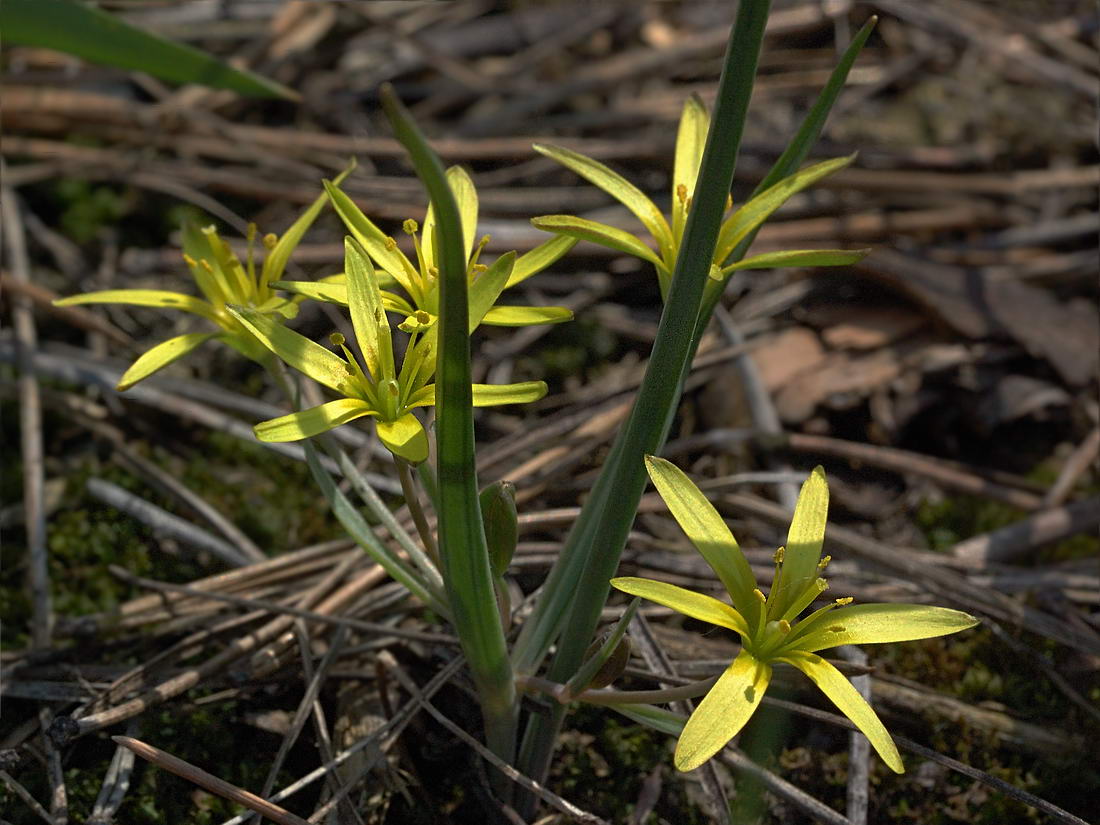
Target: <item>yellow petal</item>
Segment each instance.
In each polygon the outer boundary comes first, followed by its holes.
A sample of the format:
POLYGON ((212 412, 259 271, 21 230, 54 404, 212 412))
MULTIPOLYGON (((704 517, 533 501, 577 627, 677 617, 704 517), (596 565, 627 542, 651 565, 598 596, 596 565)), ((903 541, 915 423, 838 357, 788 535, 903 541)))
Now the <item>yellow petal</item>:
POLYGON ((759 705, 770 681, 772 670, 768 664, 760 662, 743 648, 739 654, 700 703, 687 722, 677 744, 674 759, 677 770, 688 771, 697 768, 719 751, 743 728, 759 705))
POLYGON ((372 413, 370 405, 359 399, 345 398, 333 401, 305 410, 265 421, 255 425, 254 431, 258 440, 268 442, 281 442, 294 441, 313 436, 372 413))
POLYGON ((786 611, 817 578, 826 525, 829 497, 828 488, 823 468, 818 465, 803 484, 794 511, 777 583, 773 581, 773 592, 768 604, 768 616, 773 619, 781 618, 786 611))
POLYGON ((417 465, 428 457, 428 443, 427 436, 421 424, 411 412, 394 421, 377 421, 377 429, 380 440, 395 455, 417 465))
POLYGON ((344 392, 350 378, 346 363, 333 353, 309 339, 289 329, 273 318, 248 309, 227 307, 229 312, 266 347, 291 366, 322 384, 339 392, 344 392))
POLYGON ((874 603, 839 608, 832 611, 806 635, 793 637, 791 644, 800 650, 811 652, 847 644, 862 644, 898 642, 941 636, 965 630, 978 624, 979 620, 964 612, 946 608, 919 605, 874 603))
POLYGON ((684 473, 672 463, 657 457, 647 456, 645 460, 649 476, 674 517, 690 540, 714 571, 730 595, 734 608, 754 627, 759 613, 759 603, 753 593, 757 585, 750 567, 728 527, 713 506, 684 473))
POLYGON ((215 323, 219 323, 215 310, 211 304, 199 298, 181 293, 161 290, 124 289, 122 290, 106 290, 79 294, 55 300, 53 304, 57 306, 66 306, 106 303, 174 309, 199 315, 215 323))
POLYGON ((117 386, 118 391, 124 391, 171 363, 183 357, 206 341, 219 335, 219 333, 191 333, 169 339, 153 347, 140 356, 122 375, 117 386))
POLYGON ((578 239, 585 240, 630 254, 653 263, 662 277, 670 277, 670 273, 662 260, 647 246, 635 236, 625 231, 609 225, 574 216, 564 215, 548 215, 530 219, 536 228, 546 231, 567 235, 578 239))
POLYGON ((610 583, 613 587, 631 595, 642 597, 671 608, 687 616, 735 631, 744 638, 749 637, 749 629, 744 618, 733 608, 715 598, 664 582, 636 577, 620 577, 611 579, 610 583))
POLYGON ((889 768, 899 774, 904 772, 904 766, 897 748, 890 735, 875 712, 843 674, 825 660, 815 654, 794 651, 777 658, 794 666, 807 675, 828 697, 844 715, 848 717, 867 738, 889 768))
POLYGON ((512 287, 533 275, 543 270, 558 260, 576 245, 578 239, 567 236, 556 236, 517 258, 506 288, 512 287))
POLYGON ((367 369, 374 381, 392 380, 396 376, 392 343, 392 333, 385 312, 373 265, 368 255, 352 237, 346 236, 345 241, 345 256, 346 288, 353 328, 364 357, 367 369))
POLYGON ((513 327, 562 323, 573 319, 573 312, 569 308, 552 306, 524 306, 498 305, 491 308, 482 319, 482 323, 490 326, 513 327))

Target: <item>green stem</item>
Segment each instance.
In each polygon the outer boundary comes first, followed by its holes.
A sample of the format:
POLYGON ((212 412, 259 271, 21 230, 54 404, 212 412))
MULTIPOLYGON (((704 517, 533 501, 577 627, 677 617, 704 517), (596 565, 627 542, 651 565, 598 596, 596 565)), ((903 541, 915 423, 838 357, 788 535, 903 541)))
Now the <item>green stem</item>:
POLYGON ((397 456, 393 456, 397 470, 402 492, 425 550, 438 569, 440 563, 439 556, 434 537, 421 503, 412 474, 411 464, 397 456))
POLYGON ((517 688, 522 691, 539 691, 549 696, 562 705, 577 701, 595 705, 638 704, 651 704, 680 701, 699 697, 707 694, 720 677, 716 676, 670 688, 634 691, 606 689, 584 691, 574 696, 567 685, 534 676, 519 676, 517 680, 517 688))

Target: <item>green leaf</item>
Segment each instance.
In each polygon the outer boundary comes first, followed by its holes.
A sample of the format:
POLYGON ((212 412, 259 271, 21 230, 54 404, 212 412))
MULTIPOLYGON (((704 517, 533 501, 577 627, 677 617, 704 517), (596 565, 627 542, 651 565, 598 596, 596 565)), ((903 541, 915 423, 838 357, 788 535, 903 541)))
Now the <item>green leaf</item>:
POLYGON ((146 73, 170 82, 203 84, 210 87, 230 90, 250 97, 280 97, 298 101, 301 96, 282 85, 251 72, 236 69, 195 48, 168 40, 135 27, 115 16, 75 0, 5 0, 0 7, 0 28, 6 43, 43 47, 58 50, 93 62, 146 73))
POLYGON ((375 262, 401 285, 408 294, 415 296, 419 294, 416 284, 412 282, 409 271, 412 265, 395 244, 390 248, 389 237, 370 221, 347 195, 331 182, 326 180, 323 184, 335 210, 342 220, 348 230, 365 249, 375 262))
POLYGON ((734 608, 754 627, 759 613, 759 603, 753 592, 757 585, 750 567, 728 527, 713 506, 684 473, 669 461, 653 456, 646 456, 645 462, 650 477, 673 516, 729 592, 734 608))
POLYGON ((773 583, 772 591, 768 601, 768 616, 772 619, 779 619, 787 610, 817 578, 827 519, 829 495, 824 469, 817 465, 802 486, 797 500, 777 581, 773 583))
POLYGON ((743 616, 733 608, 715 598, 667 583, 643 578, 629 577, 616 577, 610 582, 613 587, 631 595, 642 597, 671 608, 687 616, 735 631, 745 639, 751 634, 743 616))
POLYGON ((688 720, 678 741, 673 761, 678 770, 689 771, 699 767, 725 746, 745 725, 759 706, 771 678, 772 670, 768 664, 759 661, 743 647, 739 654, 699 704, 688 720))
POLYGON ((741 241, 754 231, 793 195, 854 161, 855 155, 820 162, 782 180, 760 194, 755 196, 726 219, 722 225, 714 258, 715 262, 721 264, 741 241))
POLYGON ((540 153, 557 161, 617 199, 637 217, 654 238, 664 258, 670 258, 673 247, 672 233, 663 215, 650 198, 634 185, 602 163, 562 147, 534 143, 533 148, 540 153))
POLYGON ((664 277, 668 277, 668 270, 663 261, 647 246, 630 233, 609 225, 569 215, 549 215, 532 218, 531 222, 536 228, 546 231, 570 236, 582 240, 586 240, 636 256, 652 263, 664 277))
POLYGON ((518 707, 514 680, 499 609, 495 598, 478 497, 472 409, 467 268, 461 215, 441 162, 389 84, 385 84, 380 95, 383 108, 398 141, 405 147, 433 206, 439 283, 439 321, 424 338, 436 333, 439 347, 436 359, 438 392, 437 406, 438 528, 441 560, 453 621, 479 695, 488 745, 493 752, 509 763, 514 760, 518 707))
POLYGON ((368 371, 375 383, 395 378, 395 368, 392 341, 392 333, 385 312, 373 265, 366 253, 353 237, 345 237, 345 268, 347 280, 346 288, 353 328, 364 357, 368 371))
POLYGON ((175 361, 183 357, 211 338, 217 337, 220 333, 191 333, 169 339, 153 347, 141 355, 125 372, 121 377, 116 388, 120 392, 125 390, 175 361))
POLYGON ((541 381, 532 381, 501 385, 471 384, 472 398, 473 407, 497 406, 505 404, 534 402, 544 397, 547 392, 547 385, 541 381))
MULTIPOLYGON (((297 247, 305 233, 317 218, 323 207, 329 200, 327 193, 322 193, 294 222, 278 239, 274 247, 265 258, 262 266, 260 282, 261 289, 267 287, 271 282, 279 279, 283 273, 292 253, 297 247)), ((348 167, 334 180, 333 185, 338 186, 357 166, 353 158, 348 167)))
POLYGON ((576 245, 579 239, 564 235, 558 235, 543 243, 517 258, 506 288, 510 288, 552 265, 576 245))
POLYGON ((777 659, 793 665, 807 675, 837 707, 867 738, 885 763, 896 773, 904 773, 904 766, 897 748, 890 735, 872 708, 842 673, 822 658, 812 653, 790 651, 777 659))
POLYGON ((377 430, 380 441, 395 455, 413 464, 418 464, 428 457, 429 447, 426 433, 419 421, 413 413, 407 413, 395 421, 377 421, 377 430))
POLYGON ((547 306, 524 306, 498 305, 490 308, 482 320, 482 324, 493 326, 514 327, 560 323, 572 320, 574 316, 573 311, 565 307, 547 306))
POLYGON ((254 432, 258 440, 266 442, 284 442, 295 441, 314 436, 356 419, 376 412, 363 400, 352 398, 343 398, 308 409, 264 421, 254 426, 254 432))
POLYGON ((228 311, 267 348, 289 365, 324 385, 347 396, 350 377, 347 364, 340 357, 309 339, 289 329, 273 318, 245 308, 226 307, 228 311))
POLYGON ((876 603, 844 607, 831 611, 826 619, 804 636, 799 636, 797 624, 790 645, 802 651, 813 652, 846 644, 861 644, 899 642, 941 636, 965 630, 978 624, 979 620, 965 612, 939 607, 903 604, 884 604, 876 603))
POLYGON ((744 259, 718 270, 717 277, 723 279, 735 270, 767 269, 785 267, 816 267, 849 265, 858 262, 871 252, 870 248, 854 250, 827 249, 815 250, 791 250, 765 253, 744 259))
POLYGON ((219 323, 214 307, 208 302, 190 295, 168 291, 136 289, 122 289, 118 290, 106 290, 79 294, 52 301, 54 306, 66 306, 107 303, 173 309, 187 312, 201 316, 215 323, 219 323))

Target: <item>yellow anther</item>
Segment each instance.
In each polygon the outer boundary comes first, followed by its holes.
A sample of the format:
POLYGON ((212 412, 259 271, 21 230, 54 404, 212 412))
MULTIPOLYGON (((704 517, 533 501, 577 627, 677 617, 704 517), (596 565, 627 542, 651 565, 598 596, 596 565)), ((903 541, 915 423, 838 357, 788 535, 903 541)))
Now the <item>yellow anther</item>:
POLYGON ((403 230, 406 234, 413 235, 418 231, 418 224, 415 220, 410 218, 405 220, 402 225, 403 230))
POLYGON ((782 564, 784 557, 785 548, 781 546, 777 549, 773 555, 773 560, 775 564, 782 564))
POLYGON ((754 595, 761 604, 766 603, 766 597, 762 591, 758 589, 754 589, 753 592, 754 595))
POLYGON ((438 278, 439 274, 439 270, 438 267, 433 265, 428 268, 428 273, 431 277, 438 278))
POLYGON ((278 242, 278 236, 274 233, 268 233, 263 236, 262 242, 265 248, 269 250, 274 249, 278 242))
POLYGON ((780 619, 778 623, 779 630, 785 635, 791 631, 791 627, 790 622, 784 619, 780 619))
POLYGON ((346 340, 344 335, 338 332, 333 332, 329 337, 330 341, 333 346, 343 346, 346 340))
POLYGON ((841 633, 845 631, 845 627, 842 625, 832 625, 827 628, 828 631, 834 633, 841 633))
POLYGON ((190 267, 194 267, 198 265, 198 262, 190 256, 188 254, 184 253, 182 257, 186 264, 190 267))
POLYGON ((207 272, 213 274, 213 269, 209 262, 205 259, 201 259, 199 263, 202 268, 207 272))
POLYGON ((397 248, 397 243, 395 239, 391 236, 387 236, 384 242, 384 246, 386 250, 392 252, 397 248))
POLYGON ((686 185, 681 183, 676 186, 676 195, 679 201, 686 206, 688 198, 688 191, 686 185))
POLYGON ((852 603, 854 601, 854 597, 843 597, 835 600, 835 603, 839 606, 845 606, 852 603))
POLYGON ((729 194, 727 197, 725 206, 725 210, 731 209, 733 204, 732 198, 729 194))
POLYGON ((824 571, 828 565, 831 561, 831 555, 824 555, 817 565, 819 571, 824 571))
POLYGON ((820 592, 826 591, 829 587, 828 581, 824 578, 820 577, 816 579, 815 583, 820 592))
POLYGON ((472 268, 473 272, 477 273, 481 273, 487 271, 488 266, 481 264, 475 264, 472 268))
POLYGON ((488 245, 492 237, 488 234, 486 234, 480 239, 479 246, 482 247, 488 245))

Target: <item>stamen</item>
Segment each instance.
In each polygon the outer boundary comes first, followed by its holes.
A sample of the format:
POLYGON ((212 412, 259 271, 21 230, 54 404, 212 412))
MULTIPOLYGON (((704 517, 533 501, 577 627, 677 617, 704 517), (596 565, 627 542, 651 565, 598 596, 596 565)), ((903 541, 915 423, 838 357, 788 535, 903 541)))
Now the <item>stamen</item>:
POLYGON ((785 550, 784 546, 780 546, 773 555, 773 560, 775 564, 779 565, 783 563, 785 550))
POLYGON ((202 268, 208 273, 213 274, 214 270, 210 263, 205 259, 201 259, 199 263, 202 268))
POLYGON ((676 186, 676 194, 677 198, 686 208, 688 199, 688 193, 686 185, 681 183, 676 186))
POLYGON ((785 635, 790 633, 791 629, 790 623, 786 619, 781 619, 778 623, 779 630, 785 635))
POLYGON ((397 247, 397 243, 395 239, 391 236, 386 236, 384 243, 384 248, 390 252, 394 251, 397 247))
POLYGON ((818 564, 818 568, 819 572, 823 572, 831 561, 831 555, 824 555, 818 564))
POLYGON ((410 236, 415 234, 418 230, 418 224, 415 220, 410 218, 405 220, 402 225, 403 231, 410 236))
POLYGON ((835 600, 835 603, 839 606, 845 606, 852 603, 854 601, 854 597, 843 597, 835 600))
POLYGON ((479 274, 488 270, 488 266, 481 264, 474 264, 471 268, 473 272, 478 273, 479 274))
POLYGON ((182 257, 185 262, 189 267, 193 267, 198 266, 198 262, 188 254, 184 253, 182 257))
POLYGON ((269 251, 274 249, 278 242, 278 236, 274 233, 266 233, 263 237, 262 241, 265 248, 269 251))
POLYGON ((338 332, 332 332, 329 337, 330 341, 333 346, 342 346, 345 344, 346 340, 345 336, 338 332))
POLYGON ((757 600, 762 604, 766 604, 766 597, 761 590, 754 588, 753 593, 757 600))

